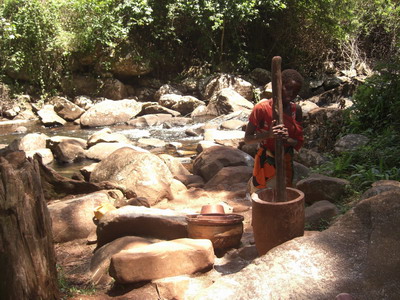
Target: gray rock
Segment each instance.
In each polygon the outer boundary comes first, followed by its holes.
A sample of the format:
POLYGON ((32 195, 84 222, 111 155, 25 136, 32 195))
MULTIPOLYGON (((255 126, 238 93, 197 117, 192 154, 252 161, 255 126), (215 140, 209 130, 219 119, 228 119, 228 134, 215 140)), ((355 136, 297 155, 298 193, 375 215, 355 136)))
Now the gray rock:
POLYGON ((142 104, 134 100, 125 99, 125 100, 114 101, 110 100, 106 100, 94 105, 90 108, 81 116, 80 121, 81 126, 85 127, 108 126, 120 123, 124 123, 135 117, 142 109, 142 104))
POLYGON ((322 164, 327 161, 326 160, 322 155, 317 152, 310 149, 302 148, 301 148, 299 152, 295 154, 295 160, 299 162, 308 167, 314 167, 322 164))
POLYGON ((298 183, 297 182, 310 176, 311 170, 307 167, 302 164, 295 161, 293 163, 293 172, 294 170, 293 179, 293 184, 294 186, 298 183))
POLYGON ((95 168, 90 177, 90 182, 95 182, 108 181, 117 183, 129 190, 136 192, 137 196, 147 198, 152 206, 153 205, 165 198, 172 199, 170 187, 173 177, 170 171, 164 162, 160 158, 153 154, 144 152, 139 152, 131 148, 125 147, 115 151, 100 162, 95 168))
POLYGON ((224 167, 233 166, 246 166, 253 167, 254 161, 253 157, 242 151, 234 148, 223 146, 214 146, 204 150, 198 155, 194 161, 193 166, 193 172, 195 175, 199 175, 203 177, 206 182, 212 178, 218 171, 224 167))
POLYGON ((180 161, 176 158, 168 154, 162 154, 158 155, 164 162, 167 166, 171 172, 173 176, 180 175, 190 175, 190 173, 187 168, 184 167, 180 161))
POLYGON ((102 192, 97 192, 69 200, 57 201, 48 204, 50 214, 52 221, 53 234, 54 242, 65 242, 87 237, 96 227, 96 225, 93 221, 94 215, 94 209, 98 206, 104 203, 111 203, 112 205, 113 200, 109 198, 107 194, 102 192))
POLYGON ((54 146, 53 151, 55 157, 58 162, 65 163, 69 163, 78 162, 83 160, 87 157, 86 156, 85 150, 79 142, 72 139, 70 140, 66 140, 61 142, 54 146))
POLYGON ((263 299, 267 300, 280 299, 308 299, 331 300, 337 295, 344 292, 351 294, 356 299, 396 299, 400 293, 400 287, 398 283, 400 279, 399 266, 400 260, 397 254, 400 250, 400 191, 394 191, 387 194, 373 197, 362 201, 328 229, 315 235, 297 238, 281 245, 271 250, 265 255, 257 259, 244 269, 234 274, 226 275, 219 279, 210 287, 190 299, 199 299, 203 300, 212 299, 263 299))
POLYGON ((129 144, 121 143, 99 143, 95 145, 86 150, 86 157, 93 160, 100 161, 104 159, 110 155, 112 153, 117 150, 121 148, 128 147, 134 148, 134 146, 129 144))
POLYGON ((366 145, 369 141, 369 140, 366 136, 359 134, 348 134, 339 139, 335 144, 335 151, 339 153, 348 152, 354 150, 359 147, 366 145))
POLYGON ((326 227, 330 224, 334 217, 336 217, 339 213, 338 208, 332 203, 326 200, 322 200, 314 203, 310 206, 305 208, 305 223, 309 226, 311 230, 317 230, 321 227, 326 227))
POLYGON ((351 183, 346 180, 333 177, 326 176, 318 174, 314 174, 307 178, 301 180, 296 184, 296 188, 302 191, 305 195, 305 202, 308 204, 312 204, 318 201, 325 200, 330 201, 334 203, 338 202, 346 192, 346 187, 351 183))
POLYGON ((48 138, 49 137, 44 134, 34 133, 30 133, 21 138, 16 139, 10 143, 8 147, 10 150, 15 151, 21 150, 26 151, 30 151, 47 148, 46 147, 46 142, 48 138))
POLYGON ((204 239, 177 239, 177 240, 161 242, 127 251, 120 252, 112 256, 110 267, 110 275, 119 283, 131 283, 157 279, 181 275, 191 274, 212 268, 214 261, 214 251, 210 240, 204 239))
POLYGON ((60 97, 56 96, 58 97, 54 97, 48 102, 53 105, 54 105, 54 109, 57 114, 64 119, 68 121, 73 121, 79 118, 85 111, 85 110, 81 108, 77 105, 67 99, 63 97, 60 97))
POLYGON ((96 250, 96 251, 92 257, 90 264, 91 281, 95 284, 100 284, 98 283, 106 284, 111 282, 112 278, 108 274, 109 265, 110 265, 111 256, 124 250, 134 249, 152 244, 154 240, 142 238, 143 237, 125 236, 117 239, 107 244, 96 250))
POLYGON ((158 102, 163 95, 172 94, 179 96, 184 94, 176 88, 168 84, 164 84, 158 89, 154 96, 154 100, 158 102))
POLYGON ((194 109, 200 105, 204 105, 205 103, 194 97, 190 96, 186 96, 171 94, 164 94, 166 95, 162 95, 158 101, 158 104, 171 109, 177 111, 183 115, 187 115, 192 113, 194 109))
POLYGON ((377 185, 373 186, 367 190, 361 195, 361 199, 366 199, 381 194, 385 192, 396 190, 400 191, 400 187, 399 185, 385 184, 379 184, 381 185, 377 185))
POLYGON ((104 82, 101 89, 100 94, 103 97, 114 100, 126 99, 129 95, 128 88, 125 86, 126 85, 117 79, 113 78, 107 78, 104 82))
POLYGON ((53 162, 54 158, 53 154, 51 150, 47 148, 43 148, 45 149, 38 149, 29 151, 25 151, 27 157, 33 158, 36 155, 34 154, 38 154, 41 157, 43 164, 47 165, 53 162))
POLYGON ((149 208, 141 206, 124 206, 116 210, 111 211, 104 216, 100 221, 97 228, 97 236, 98 248, 118 238, 125 236, 132 236, 151 237, 166 240, 188 237, 187 228, 186 214, 176 212, 172 210, 149 208))
POLYGON ((230 88, 225 88, 220 91, 213 96, 210 100, 209 104, 207 106, 207 115, 216 115, 214 116, 226 115, 230 113, 238 111, 245 110, 251 111, 254 106, 254 104, 234 90, 230 88))
POLYGON ((229 167, 223 167, 205 184, 204 188, 211 188, 216 187, 220 185, 225 185, 229 190, 233 190, 235 186, 241 183, 246 184, 249 180, 252 175, 253 168, 249 166, 231 166, 229 167))
POLYGON ((252 84, 246 81, 239 77, 233 75, 225 74, 220 74, 211 79, 202 87, 200 91, 202 95, 202 99, 210 99, 225 88, 229 88, 235 91, 250 102, 253 98, 253 88, 252 84))
POLYGON ((88 137, 87 145, 90 147, 98 143, 120 143, 129 144, 130 142, 128 138, 124 135, 119 133, 114 133, 108 128, 104 128, 99 131, 95 133, 88 137))
POLYGON ((165 114, 147 114, 143 116, 138 117, 127 122, 127 124, 138 128, 142 128, 147 127, 160 125, 168 121, 174 117, 170 114, 165 114))
POLYGON ((258 83, 262 85, 264 85, 271 81, 272 75, 271 77, 271 72, 265 69, 259 68, 255 68, 254 71, 253 69, 249 75, 249 76, 258 83))
POLYGON ((65 120, 58 115, 54 109, 54 105, 46 105, 41 109, 37 112, 37 113, 41 120, 44 126, 49 126, 47 127, 54 126, 62 126, 66 124, 66 120, 65 120))
POLYGON ((332 89, 333 89, 340 86, 341 82, 340 78, 337 77, 333 75, 333 76, 326 77, 323 83, 323 86, 326 91, 332 89))
POLYGON ((164 107, 156 103, 150 103, 152 104, 147 103, 149 104, 143 105, 143 109, 141 110, 140 115, 155 114, 169 114, 175 117, 179 116, 182 114, 180 112, 164 107))

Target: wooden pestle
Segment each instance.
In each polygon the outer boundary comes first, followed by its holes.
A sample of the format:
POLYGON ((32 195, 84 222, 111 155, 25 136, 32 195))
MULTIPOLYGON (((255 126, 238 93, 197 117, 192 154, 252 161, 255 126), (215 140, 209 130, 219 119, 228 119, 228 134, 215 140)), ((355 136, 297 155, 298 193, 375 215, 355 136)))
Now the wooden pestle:
MULTIPOLYGON (((275 139, 275 158, 276 180, 276 184, 274 190, 274 202, 287 202, 286 187, 285 169, 284 158, 284 142, 281 136, 275 139)), ((272 83, 273 105, 273 119, 277 121, 276 125, 283 124, 283 115, 282 92, 281 60, 282 60, 280 56, 275 56, 272 60, 272 83)))

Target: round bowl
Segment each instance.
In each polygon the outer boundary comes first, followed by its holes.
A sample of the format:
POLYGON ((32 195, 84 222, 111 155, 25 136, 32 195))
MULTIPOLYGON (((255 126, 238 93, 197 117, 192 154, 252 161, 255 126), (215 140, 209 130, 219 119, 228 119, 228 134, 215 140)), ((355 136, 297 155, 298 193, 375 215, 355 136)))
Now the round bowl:
POLYGON ((210 205, 206 205, 202 206, 201 210, 201 214, 223 214, 225 213, 224 208, 222 205, 214 204, 208 204, 210 205))
POLYGON ((201 214, 197 215, 187 215, 188 233, 189 238, 200 239, 208 239, 212 242, 214 249, 227 249, 239 246, 243 231, 243 223, 244 217, 237 214, 201 214))

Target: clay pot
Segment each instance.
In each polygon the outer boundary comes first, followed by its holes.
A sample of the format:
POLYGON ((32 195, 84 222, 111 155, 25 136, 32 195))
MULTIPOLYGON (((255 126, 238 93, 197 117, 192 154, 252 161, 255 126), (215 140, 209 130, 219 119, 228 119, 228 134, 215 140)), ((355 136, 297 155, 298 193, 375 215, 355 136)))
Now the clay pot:
POLYGON ((206 205, 202 206, 201 210, 201 214, 225 214, 224 207, 221 205, 215 205, 209 204, 211 205, 206 205))
POLYGON ((260 256, 268 252, 270 249, 294 238, 304 235, 304 224, 305 220, 304 209, 304 193, 296 189, 287 187, 286 189, 288 202, 270 202, 273 198, 273 190, 269 188, 261 189, 251 195, 252 203, 252 224, 256 248, 260 256))
POLYGON ((199 214, 197 215, 188 215, 186 218, 188 225, 187 229, 189 238, 198 239, 208 239, 212 242, 214 249, 227 249, 239 246, 243 231, 243 216, 236 214, 199 214))

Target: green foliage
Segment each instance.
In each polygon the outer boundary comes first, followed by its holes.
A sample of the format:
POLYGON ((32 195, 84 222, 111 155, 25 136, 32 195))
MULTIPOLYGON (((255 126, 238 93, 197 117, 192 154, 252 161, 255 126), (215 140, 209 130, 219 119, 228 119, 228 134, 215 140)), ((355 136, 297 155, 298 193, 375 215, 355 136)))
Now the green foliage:
POLYGON ((370 137, 370 143, 353 151, 341 154, 334 157, 328 163, 321 167, 319 171, 335 176, 345 178, 351 181, 354 190, 361 192, 369 188, 372 183, 379 180, 400 180, 400 149, 398 146, 400 142, 400 122, 398 117, 400 113, 400 61, 396 58, 392 62, 379 65, 377 68, 377 73, 366 80, 366 82, 358 87, 354 96, 354 105, 349 109, 345 129, 349 133, 360 133, 370 137))
POLYGON ((378 73, 367 79, 365 83, 358 88, 354 96, 354 105, 350 114, 350 126, 355 131, 362 131, 369 130, 380 131, 389 127, 400 128, 400 122, 399 118, 400 110, 400 60, 380 65, 377 69, 378 73))
POLYGON ((18 72, 21 79, 30 80, 40 86, 43 90, 51 88, 58 83, 58 78, 57 73, 58 69, 59 51, 55 43, 55 39, 57 31, 53 23, 53 18, 55 11, 55 7, 40 0, 9 0, 4 2, 0 9, 0 23, 1 41, 0 39, 1 68, 9 72, 18 72))
POLYGON ((370 187, 372 183, 381 180, 400 180, 400 148, 397 146, 400 144, 399 121, 398 117, 400 113, 400 63, 398 58, 394 57, 391 62, 387 62, 378 66, 376 74, 371 77, 363 84, 359 86, 354 97, 354 105, 348 112, 348 118, 345 127, 346 133, 360 133, 369 137, 370 141, 367 145, 353 151, 331 156, 327 163, 317 168, 316 171, 331 176, 348 179, 351 183, 352 190, 355 194, 363 192, 370 187))
POLYGON ((166 44, 175 54, 190 62, 194 58, 211 63, 215 68, 229 61, 232 70, 244 70, 249 68, 249 57, 248 46, 253 38, 253 24, 264 26, 268 19, 264 19, 262 12, 267 11, 271 12, 284 8, 284 2, 279 0, 271 1, 249 0, 245 1, 233 0, 226 1, 218 0, 201 1, 197 0, 186 0, 170 1, 166 0, 163 4, 159 3, 153 6, 155 24, 162 24, 162 26, 152 28, 154 36, 159 37, 158 48, 165 49, 166 44))
POLYGON ((152 10, 146 0, 130 1, 125 1, 121 0, 117 1, 111 0, 96 1, 90 0, 77 0, 75 1, 61 1, 58 5, 58 9, 63 12, 59 17, 60 26, 64 34, 70 36, 67 40, 68 44, 66 45, 70 51, 89 52, 95 50, 99 46, 114 49, 120 43, 128 38, 130 31, 134 28, 147 25, 153 21, 151 16, 152 10))
MULTIPOLYGON (((400 142, 400 135, 398 131, 392 128, 387 128, 386 130, 378 132, 369 131, 370 142, 365 146, 361 147, 356 150, 338 155, 333 157, 325 164, 319 167, 316 171, 332 176, 343 178, 349 180, 354 191, 361 192, 370 187, 373 182, 380 180, 400 180, 400 150, 398 146, 400 142)), ((363 132, 366 134, 369 132, 363 132)))
POLYGON ((98 64, 109 65, 112 58, 119 56, 122 50, 126 51, 139 61, 150 61, 156 75, 166 71, 178 73, 193 66, 211 65, 212 71, 244 72, 256 67, 269 68, 272 56, 282 55, 284 67, 298 68, 306 74, 322 66, 325 61, 335 59, 362 62, 367 56, 376 57, 391 54, 398 55, 399 43, 399 6, 396 1, 378 0, 327 0, 317 1, 295 0, 30 0, 3 0, 0 5, 0 63, 3 74, 19 73, 10 77, 26 81, 40 88, 41 92, 57 89, 62 78, 76 69, 76 61, 84 62, 78 71, 101 73, 98 64))

